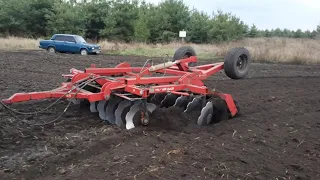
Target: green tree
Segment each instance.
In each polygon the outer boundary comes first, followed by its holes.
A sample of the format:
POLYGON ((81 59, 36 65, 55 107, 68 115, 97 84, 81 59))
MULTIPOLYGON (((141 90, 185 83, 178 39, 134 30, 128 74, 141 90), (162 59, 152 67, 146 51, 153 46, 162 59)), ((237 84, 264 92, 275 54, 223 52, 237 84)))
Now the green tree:
POLYGON ((102 38, 110 40, 123 41, 128 42, 135 41, 157 43, 171 42, 179 39, 178 34, 180 30, 187 30, 187 36, 186 41, 197 43, 226 42, 241 39, 245 37, 272 37, 313 38, 320 33, 320 24, 313 32, 300 30, 294 31, 279 28, 268 30, 259 30, 254 23, 250 28, 241 19, 230 13, 225 13, 220 10, 214 12, 212 16, 194 9, 190 10, 183 0, 163 0, 157 5, 136 0, 42 0, 0 0, 0 35, 9 35, 29 37, 37 37, 50 36, 54 33, 69 33, 82 35, 88 38, 98 40, 102 38))
POLYGON ((257 37, 259 32, 256 26, 255 25, 254 23, 250 28, 248 35, 248 37, 255 38, 253 37, 257 37))
POLYGON ((210 18, 206 13, 197 11, 198 10, 193 10, 193 12, 191 14, 190 20, 188 24, 187 22, 187 41, 193 42, 196 43, 205 43, 209 42, 208 40, 209 22, 210 18))
POLYGON ((134 23, 137 18, 138 20, 138 2, 136 1, 122 0, 116 0, 111 2, 111 6, 112 8, 110 13, 110 17, 114 23, 114 28, 112 28, 112 31, 109 31, 109 39, 111 40, 115 40, 129 42, 133 40, 134 28, 134 23))
POLYGON ((49 34, 44 30, 47 28, 48 22, 46 18, 46 15, 52 13, 54 9, 54 4, 55 0, 31 0, 30 3, 28 12, 28 16, 26 18, 26 25, 30 35, 33 37, 46 36, 49 34))
POLYGON ((150 6, 151 10, 149 15, 150 19, 148 26, 150 28, 151 42, 169 42, 178 39, 178 34, 180 30, 187 29, 187 24, 190 20, 190 13, 188 7, 184 4, 182 0, 164 0, 157 6, 150 6))
POLYGON ((94 39, 98 41, 101 37, 108 38, 109 35, 112 34, 115 23, 112 16, 111 15, 111 7, 110 2, 109 2, 105 0, 94 0, 96 1, 91 1, 87 3, 85 1, 82 5, 83 13, 85 14, 84 18, 85 22, 85 36, 89 38, 94 39))
POLYGON ((311 33, 311 38, 313 39, 317 36, 318 32, 315 30, 314 29, 311 33))
POLYGON ((144 2, 143 1, 139 9, 138 14, 138 19, 135 20, 134 25, 134 40, 136 41, 143 42, 147 42, 150 36, 150 31, 148 25, 148 10, 149 12, 148 5, 144 2))
POLYGON ((306 30, 303 34, 303 38, 312 38, 312 35, 310 30, 306 30))
POLYGON ((280 28, 276 28, 273 32, 273 36, 282 37, 283 37, 283 32, 280 28))
POLYGON ((320 33, 320 25, 317 25, 316 32, 319 33, 320 33))
POLYGON ((83 35, 85 34, 85 19, 81 9, 78 5, 75 5, 69 2, 63 3, 56 2, 55 4, 53 12, 50 13, 46 16, 48 21, 47 32, 50 34, 61 33, 65 33, 83 35))
POLYGON ((302 38, 303 37, 303 33, 301 29, 298 29, 294 34, 294 38, 302 38))
POLYGON ((231 14, 232 13, 224 13, 220 10, 218 10, 216 14, 214 12, 214 17, 210 21, 210 26, 209 37, 212 42, 222 42, 236 40, 243 38, 248 32, 248 26, 236 16, 231 14))
POLYGON ((0 30, 3 34, 8 35, 27 36, 29 36, 25 33, 29 31, 27 27, 27 19, 29 16, 30 5, 30 1, 28 0, 23 1, 19 0, 0 0, 0 30))
POLYGON ((284 36, 282 37, 293 37, 293 36, 292 32, 288 29, 285 28, 283 31, 282 35, 284 36))
POLYGON ((265 32, 264 35, 265 33, 265 37, 271 37, 270 31, 267 29, 263 32, 265 32))

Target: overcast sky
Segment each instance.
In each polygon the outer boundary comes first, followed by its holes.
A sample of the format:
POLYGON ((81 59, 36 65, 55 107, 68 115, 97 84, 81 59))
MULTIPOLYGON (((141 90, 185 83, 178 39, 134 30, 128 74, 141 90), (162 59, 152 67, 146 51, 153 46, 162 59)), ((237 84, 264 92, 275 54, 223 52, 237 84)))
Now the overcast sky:
MULTIPOLYGON (((206 12, 211 15, 213 11, 220 9, 224 12, 230 12, 235 15, 241 18, 242 21, 249 25, 255 24, 259 29, 274 29, 278 27, 282 29, 287 28, 291 30, 295 30, 299 28, 303 30, 314 30, 320 22, 320 0, 184 0, 185 4, 192 8, 193 7, 201 11, 206 12)), ((157 3, 162 0, 145 0, 148 2, 157 3)))

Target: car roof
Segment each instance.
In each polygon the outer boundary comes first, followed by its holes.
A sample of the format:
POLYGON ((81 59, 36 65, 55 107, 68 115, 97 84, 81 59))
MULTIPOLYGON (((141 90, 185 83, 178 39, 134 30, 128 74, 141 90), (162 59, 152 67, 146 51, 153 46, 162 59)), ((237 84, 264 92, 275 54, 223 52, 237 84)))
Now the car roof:
POLYGON ((56 35, 63 36, 78 36, 80 35, 68 34, 54 34, 54 36, 58 36, 56 35))

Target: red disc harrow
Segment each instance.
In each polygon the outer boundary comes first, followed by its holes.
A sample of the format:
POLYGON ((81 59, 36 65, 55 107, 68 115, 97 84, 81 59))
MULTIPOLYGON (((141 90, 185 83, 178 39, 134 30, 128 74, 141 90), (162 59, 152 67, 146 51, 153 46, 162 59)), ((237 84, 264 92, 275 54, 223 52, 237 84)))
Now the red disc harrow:
POLYGON ((144 67, 132 67, 129 63, 124 62, 112 68, 99 68, 94 65, 83 70, 71 69, 69 74, 63 75, 67 80, 61 84, 61 87, 48 91, 24 93, 18 93, 2 101, 3 104, 7 104, 33 100, 37 100, 50 98, 63 99, 68 99, 76 104, 85 102, 89 102, 90 106, 90 111, 98 114, 101 119, 115 125, 129 129, 133 128, 140 125, 145 125, 149 124, 150 116, 156 108, 166 108, 172 106, 183 108, 184 112, 187 113, 198 110, 200 114, 197 121, 197 125, 207 125, 211 123, 218 122, 224 117, 232 118, 239 113, 237 105, 231 95, 218 92, 212 91, 204 84, 203 80, 220 71, 224 70, 227 76, 233 79, 240 79, 246 76, 251 62, 250 56, 248 50, 244 48, 233 48, 224 56, 224 62, 195 66, 197 62, 197 57, 193 48, 189 47, 181 47, 175 53, 173 61, 163 63, 156 65, 150 65, 146 63, 144 67))

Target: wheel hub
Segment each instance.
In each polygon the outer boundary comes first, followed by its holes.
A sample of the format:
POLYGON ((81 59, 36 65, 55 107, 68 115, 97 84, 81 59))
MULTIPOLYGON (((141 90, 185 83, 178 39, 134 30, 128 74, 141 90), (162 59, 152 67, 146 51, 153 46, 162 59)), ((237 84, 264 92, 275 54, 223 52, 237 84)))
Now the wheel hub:
POLYGON ((87 55, 87 51, 85 50, 81 50, 81 55, 87 55))
POLYGON ((238 56, 238 60, 236 64, 236 65, 239 70, 244 70, 246 67, 247 61, 247 57, 243 55, 242 54, 239 58, 238 56))

